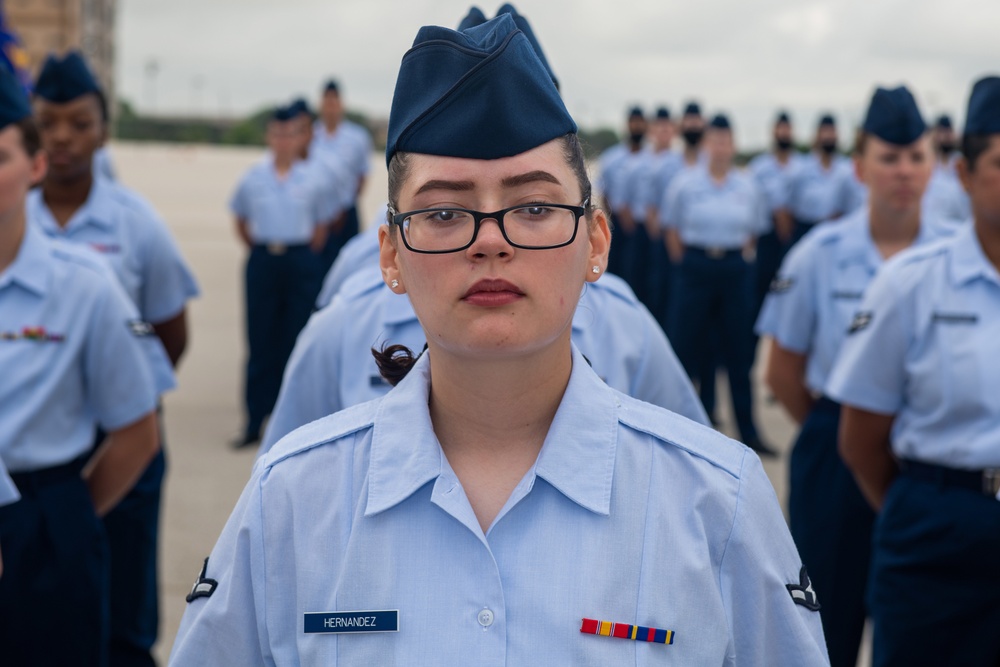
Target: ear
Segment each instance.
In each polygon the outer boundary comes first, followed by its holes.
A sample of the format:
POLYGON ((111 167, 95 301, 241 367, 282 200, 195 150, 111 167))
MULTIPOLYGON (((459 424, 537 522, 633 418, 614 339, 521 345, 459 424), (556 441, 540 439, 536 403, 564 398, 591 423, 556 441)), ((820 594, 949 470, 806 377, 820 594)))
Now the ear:
POLYGON ((593 213, 593 222, 588 226, 590 246, 590 251, 586 268, 585 277, 586 282, 595 282, 606 271, 611 238, 611 234, 607 216, 602 209, 596 209, 593 213), (598 272, 593 272, 593 267, 598 267, 598 272))
POLYGON ((46 175, 48 166, 47 159, 47 155, 44 150, 38 150, 34 156, 30 158, 31 165, 30 172, 31 182, 33 186, 40 184, 46 175))
POLYGON ((398 264, 399 254, 392 237, 389 225, 384 224, 379 227, 378 233, 380 250, 379 257, 381 272, 384 281, 392 291, 398 294, 402 294, 406 292, 398 264), (396 286, 392 287, 393 280, 397 282, 396 286))

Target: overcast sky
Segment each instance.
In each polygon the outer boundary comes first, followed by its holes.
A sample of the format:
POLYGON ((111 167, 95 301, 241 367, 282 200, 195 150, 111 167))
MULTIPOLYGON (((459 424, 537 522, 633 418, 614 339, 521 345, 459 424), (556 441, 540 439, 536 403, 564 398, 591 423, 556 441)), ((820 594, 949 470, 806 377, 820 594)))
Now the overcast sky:
MULTIPOLYGON (((649 109, 665 102, 674 113, 689 98, 700 100, 706 112, 727 111, 736 126, 738 142, 745 148, 763 145, 774 111, 780 106, 790 109, 800 139, 810 134, 821 111, 832 110, 845 128, 859 122, 875 84, 908 84, 929 117, 945 111, 961 121, 971 81, 986 73, 1000 74, 1000 2, 993 0, 579 0, 521 0, 514 4, 530 21, 560 82, 567 105, 580 126, 620 126, 627 107, 637 103, 649 109)), ((387 115, 399 62, 421 24, 455 26, 470 6, 466 0, 121 0, 118 4, 118 93, 145 111, 241 115, 300 94, 316 98, 321 81, 330 75, 339 79, 348 106, 373 115, 387 115)), ((479 5, 491 15, 499 3, 479 5)))

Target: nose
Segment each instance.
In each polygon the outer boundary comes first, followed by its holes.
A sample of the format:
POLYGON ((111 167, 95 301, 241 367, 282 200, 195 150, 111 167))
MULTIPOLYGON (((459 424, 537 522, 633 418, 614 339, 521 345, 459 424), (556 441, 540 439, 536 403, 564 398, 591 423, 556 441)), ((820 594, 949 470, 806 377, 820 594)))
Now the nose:
POLYGON ((469 256, 480 258, 495 256, 500 257, 506 257, 512 254, 513 248, 507 241, 502 232, 498 220, 491 218, 485 218, 480 225, 475 240, 468 250, 469 256))

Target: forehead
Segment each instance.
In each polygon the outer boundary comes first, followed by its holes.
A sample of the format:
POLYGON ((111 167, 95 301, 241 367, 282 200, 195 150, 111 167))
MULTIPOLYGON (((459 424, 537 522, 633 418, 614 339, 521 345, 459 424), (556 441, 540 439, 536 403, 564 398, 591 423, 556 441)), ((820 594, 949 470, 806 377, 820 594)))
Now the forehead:
POLYGON ((69 116, 87 114, 100 114, 100 104, 96 93, 87 93, 67 102, 58 103, 41 97, 34 97, 33 104, 35 113, 39 115, 58 116, 69 116))
POLYGON ((414 190, 429 180, 460 181, 472 182, 476 187, 487 187, 499 185, 506 179, 534 171, 544 171, 556 177, 563 186, 569 186, 573 178, 572 172, 563 155, 561 142, 557 139, 517 155, 493 160, 484 160, 420 154, 411 154, 410 167, 405 187, 414 190))

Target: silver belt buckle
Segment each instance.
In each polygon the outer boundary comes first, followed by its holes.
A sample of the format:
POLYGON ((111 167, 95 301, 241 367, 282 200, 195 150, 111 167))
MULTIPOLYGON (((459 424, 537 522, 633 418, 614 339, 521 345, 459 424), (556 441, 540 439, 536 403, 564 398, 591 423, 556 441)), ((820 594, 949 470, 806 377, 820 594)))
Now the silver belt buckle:
POLYGON ((708 258, 715 259, 722 259, 725 255, 727 251, 723 248, 717 247, 709 247, 705 249, 705 253, 708 258))
POLYGON ((983 470, 982 477, 982 489, 984 494, 996 497, 1000 491, 1000 468, 988 468, 983 470))
POLYGON ((282 243, 267 243, 266 248, 268 253, 274 255, 281 255, 285 254, 287 250, 287 246, 282 243))

